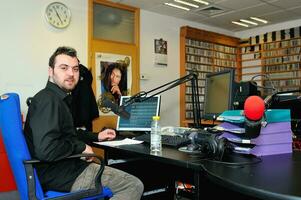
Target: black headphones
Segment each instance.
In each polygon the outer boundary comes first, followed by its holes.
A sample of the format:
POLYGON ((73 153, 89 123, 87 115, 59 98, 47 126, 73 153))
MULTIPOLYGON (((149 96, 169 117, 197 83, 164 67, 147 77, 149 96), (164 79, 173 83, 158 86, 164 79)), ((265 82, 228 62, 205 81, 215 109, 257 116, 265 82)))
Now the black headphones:
POLYGON ((225 151, 229 149, 230 144, 226 138, 219 138, 219 136, 215 134, 211 134, 208 138, 208 140, 204 142, 204 146, 202 149, 203 152, 207 154, 209 158, 212 158, 216 160, 222 160, 223 156, 225 151))
POLYGON ((203 153, 206 154, 206 157, 215 159, 216 160, 222 160, 223 155, 226 150, 232 150, 232 146, 228 141, 226 138, 219 138, 219 134, 213 134, 208 132, 204 130, 198 130, 190 133, 189 137, 192 141, 192 143, 198 146, 199 146, 199 150, 203 153))

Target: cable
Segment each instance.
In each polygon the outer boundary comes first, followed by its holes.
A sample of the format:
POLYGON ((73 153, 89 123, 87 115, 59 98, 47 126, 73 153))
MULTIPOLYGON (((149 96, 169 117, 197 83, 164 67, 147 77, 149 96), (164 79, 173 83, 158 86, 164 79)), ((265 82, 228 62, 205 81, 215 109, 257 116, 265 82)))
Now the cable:
POLYGON ((253 76, 251 79, 250 83, 254 86, 258 88, 266 89, 266 90, 270 89, 274 91, 276 91, 276 89, 272 81, 271 80, 269 75, 267 74, 260 74, 253 76), (255 78, 260 77, 262 76, 265 77, 267 80, 268 81, 270 82, 271 87, 257 85, 255 79, 255 78))
MULTIPOLYGON (((202 153, 202 156, 198 156, 198 154, 192 154, 191 157, 193 160, 193 162, 198 162, 198 163, 202 161, 206 161, 214 163, 227 165, 232 166, 241 166, 257 164, 263 161, 262 160, 260 157, 254 156, 252 154, 252 159, 256 159, 252 161, 240 162, 229 162, 225 161, 217 160, 213 157, 202 157, 204 156, 202 153)), ((227 152, 227 156, 231 156, 228 154, 227 152)), ((246 155, 244 154, 239 154, 242 155, 246 155)), ((233 155, 232 157, 234 157, 233 155)))
POLYGON ((209 158, 203 159, 201 160, 212 162, 214 163, 227 165, 232 166, 241 166, 250 165, 257 164, 263 161, 262 160, 260 157, 254 157, 255 161, 239 162, 228 162, 216 160, 209 158))

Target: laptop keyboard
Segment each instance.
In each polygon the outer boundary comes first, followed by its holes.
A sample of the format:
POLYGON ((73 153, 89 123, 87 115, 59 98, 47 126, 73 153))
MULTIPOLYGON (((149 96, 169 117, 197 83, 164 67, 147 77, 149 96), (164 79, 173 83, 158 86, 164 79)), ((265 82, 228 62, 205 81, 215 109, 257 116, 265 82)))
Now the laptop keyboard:
MULTIPOLYGON (((161 135, 162 143, 162 145, 178 148, 179 147, 184 146, 191 143, 190 139, 181 137, 181 136, 162 135, 161 135)), ((143 134, 141 135, 136 137, 133 139, 143 141, 147 143, 150 143, 150 134, 143 134)))

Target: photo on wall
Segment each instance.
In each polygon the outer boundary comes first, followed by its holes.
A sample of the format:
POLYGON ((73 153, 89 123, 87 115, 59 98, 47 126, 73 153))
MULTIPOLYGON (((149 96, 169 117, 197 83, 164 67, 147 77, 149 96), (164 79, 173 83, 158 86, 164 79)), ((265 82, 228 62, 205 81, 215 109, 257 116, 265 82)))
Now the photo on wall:
POLYGON ((167 41, 162 39, 155 39, 154 42, 155 61, 155 66, 167 67, 167 41))
POLYGON ((96 75, 97 79, 96 86, 96 95, 98 98, 98 104, 100 115, 114 115, 110 108, 103 105, 103 100, 104 98, 108 99, 118 105, 119 105, 121 96, 130 95, 132 80, 131 72, 132 72, 131 62, 132 60, 130 56, 117 54, 103 53, 96 53, 95 57, 96 67, 96 75))

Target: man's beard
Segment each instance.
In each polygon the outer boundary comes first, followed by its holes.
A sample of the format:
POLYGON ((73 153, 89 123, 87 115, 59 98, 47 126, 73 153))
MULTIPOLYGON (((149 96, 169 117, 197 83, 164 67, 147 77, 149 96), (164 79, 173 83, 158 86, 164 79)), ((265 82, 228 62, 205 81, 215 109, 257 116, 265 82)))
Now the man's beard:
MULTIPOLYGON (((68 88, 64 87, 64 85, 63 84, 59 84, 53 77, 49 77, 49 81, 55 84, 64 91, 68 93, 70 92, 76 87, 77 83, 74 84, 72 88, 68 88)), ((75 79, 73 78, 74 83, 75 81, 75 79)), ((63 82, 64 83, 66 80, 63 81, 63 82)))

